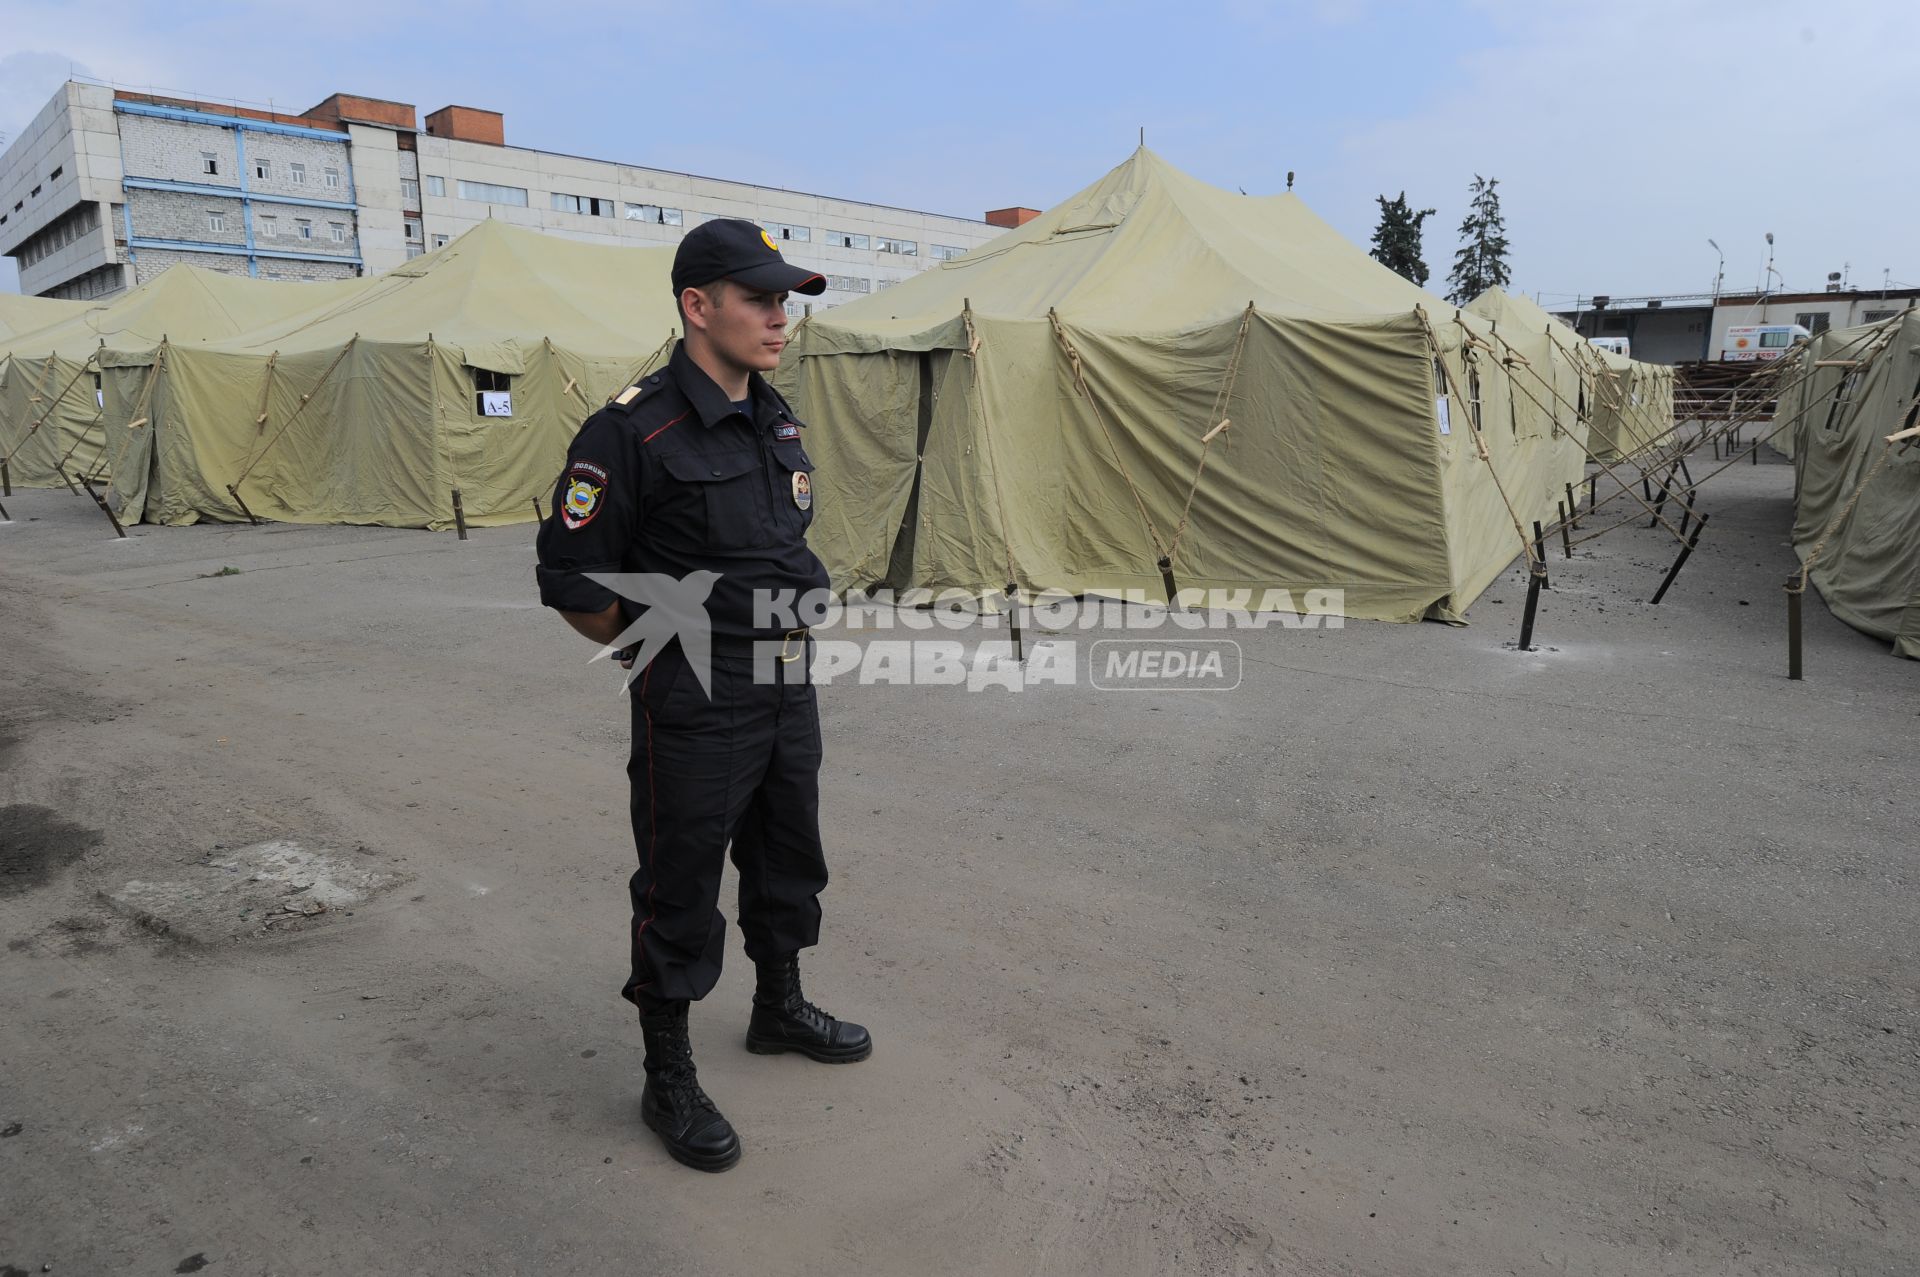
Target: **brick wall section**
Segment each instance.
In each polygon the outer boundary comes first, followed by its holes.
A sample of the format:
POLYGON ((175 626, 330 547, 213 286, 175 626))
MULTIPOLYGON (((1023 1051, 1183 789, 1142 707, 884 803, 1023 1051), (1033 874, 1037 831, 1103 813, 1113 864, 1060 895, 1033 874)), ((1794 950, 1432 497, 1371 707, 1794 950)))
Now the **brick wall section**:
POLYGON ((354 267, 343 263, 314 262, 261 259, 259 266, 259 277, 265 279, 299 281, 319 281, 351 279, 355 277, 354 267))
POLYGON ((492 145, 504 145, 504 122, 501 113, 486 110, 454 105, 449 105, 429 115, 426 120, 426 132, 440 137, 492 145))
POLYGON ((246 139, 249 190, 254 192, 344 202, 351 197, 348 149, 344 141, 337 143, 278 135, 249 133, 246 139), (294 182, 293 177, 295 163, 304 164, 305 182, 294 182), (267 161, 269 176, 263 180, 256 176, 258 162, 267 161), (337 174, 337 186, 327 186, 327 170, 337 174))
MULTIPOLYGON (((246 247, 241 200, 234 198, 136 189, 128 193, 137 237, 246 247), (209 214, 217 211, 224 215, 224 229, 216 231, 209 226, 209 214)), ((352 213, 309 206, 255 203, 255 251, 297 252, 351 258, 357 251, 352 213), (299 237, 299 221, 310 221, 314 232, 311 240, 299 237), (345 243, 335 242, 330 231, 334 223, 344 227, 345 243), (273 218, 275 235, 266 236, 263 218, 273 218)))
POLYGON ((187 241, 245 247, 245 238, 241 200, 234 198, 135 189, 128 193, 136 237, 187 241), (209 227, 209 213, 218 211, 225 218, 224 230, 215 231, 209 227))
MULTIPOLYGON (((238 188, 241 183, 235 131, 220 126, 123 114, 119 119, 126 176, 238 188), (204 153, 214 153, 220 171, 212 176, 204 173, 204 153)), ((245 139, 249 190, 346 202, 350 197, 349 153, 344 136, 340 142, 250 132, 245 139), (268 179, 255 178, 252 165, 264 158, 271 163, 268 179), (306 182, 292 181, 294 162, 305 164, 306 182), (338 175, 338 186, 326 186, 326 170, 331 169, 338 175)))
MULTIPOLYGON (((137 251, 137 283, 144 283, 156 277, 167 268, 176 264, 187 264, 205 270, 241 276, 248 274, 244 257, 175 250, 142 249, 137 251)), ((354 270, 351 264, 260 259, 258 276, 263 279, 290 280, 336 280, 354 278, 354 270)))
MULTIPOLYGON (((266 111, 236 106, 229 103, 212 103, 190 99, 158 96, 123 90, 116 90, 111 92, 111 100, 188 109, 210 114, 305 127, 328 128, 334 122, 326 116, 313 117, 266 111)), ((106 90, 97 90, 104 94, 106 90)))
POLYGON ((332 122, 347 120, 377 124, 397 129, 412 130, 417 129, 417 113, 414 105, 387 100, 336 93, 303 114, 310 120, 332 122))
POLYGON ((123 114, 119 119, 123 162, 126 176, 239 188, 240 180, 234 131, 223 127, 123 114), (203 153, 214 154, 219 172, 210 176, 204 172, 203 153))

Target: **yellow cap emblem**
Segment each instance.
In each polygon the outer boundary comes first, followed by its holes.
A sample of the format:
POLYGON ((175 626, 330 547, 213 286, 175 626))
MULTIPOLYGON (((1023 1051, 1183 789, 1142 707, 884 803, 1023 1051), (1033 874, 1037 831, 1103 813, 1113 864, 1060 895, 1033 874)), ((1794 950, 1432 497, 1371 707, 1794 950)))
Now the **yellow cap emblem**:
POLYGON ((779 246, 767 230, 762 229, 761 234, 761 238, 766 245, 776 253, 780 251, 779 246))

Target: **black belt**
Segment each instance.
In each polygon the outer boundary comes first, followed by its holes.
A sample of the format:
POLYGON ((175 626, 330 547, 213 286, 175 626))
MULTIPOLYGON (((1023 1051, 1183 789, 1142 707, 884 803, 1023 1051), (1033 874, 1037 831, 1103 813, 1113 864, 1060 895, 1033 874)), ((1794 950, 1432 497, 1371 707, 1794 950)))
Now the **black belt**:
POLYGON ((763 645, 777 642, 781 646, 776 660, 783 664, 793 663, 805 655, 810 634, 808 626, 770 635, 751 637, 716 635, 711 639, 711 651, 718 656, 734 656, 749 657, 758 656, 764 649, 763 645))

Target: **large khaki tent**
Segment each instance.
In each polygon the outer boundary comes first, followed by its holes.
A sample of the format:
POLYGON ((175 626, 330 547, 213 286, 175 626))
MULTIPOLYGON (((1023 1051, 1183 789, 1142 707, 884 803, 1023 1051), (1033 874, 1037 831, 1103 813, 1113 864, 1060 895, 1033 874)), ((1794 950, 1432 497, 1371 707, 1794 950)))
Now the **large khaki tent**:
MULTIPOLYGON (((11 359, 10 348, 15 341, 37 330, 66 320, 86 310, 86 303, 0 293, 0 412, 4 412, 11 359)), ((0 417, 0 458, 4 457, 17 431, 10 428, 4 417, 0 417)))
POLYGON ((151 351, 164 341, 179 349, 237 335, 274 321, 329 305, 365 286, 366 281, 302 283, 260 281, 180 265, 101 307, 82 308, 61 321, 14 337, 3 345, 8 357, 0 393, 0 455, 9 459, 12 483, 30 486, 62 486, 61 474, 103 474, 110 421, 122 424, 137 419, 137 412, 120 412, 101 373, 107 351, 116 359, 151 351))
POLYGON ((80 314, 89 308, 87 302, 53 299, 0 293, 0 359, 11 341, 20 336, 80 314))
POLYGON ((671 249, 596 246, 487 221, 445 247, 370 281, 333 306, 213 344, 105 352, 110 397, 149 425, 113 431, 111 501, 125 519, 175 524, 256 516, 284 521, 446 527, 454 521, 453 492, 459 489, 466 522, 488 526, 533 520, 536 500, 547 501, 569 443, 584 419, 655 357, 663 357, 678 321, 670 285, 671 249))
POLYGON ((1540 376, 1516 375, 1513 393, 1532 396, 1563 417, 1581 417, 1587 422, 1587 446, 1595 459, 1610 462, 1644 453, 1666 441, 1672 429, 1674 370, 1669 366, 1646 363, 1597 347, 1532 301, 1494 287, 1469 303, 1467 309, 1491 321, 1499 336, 1526 356, 1540 376), (1561 372, 1571 368, 1575 374, 1570 391, 1561 372), (1549 378, 1564 394, 1549 394, 1546 387, 1549 378), (1546 365, 1531 357, 1534 350, 1545 353, 1546 365))
POLYGON ((1791 429, 1796 482, 1793 546, 1804 565, 1811 561, 1809 577, 1836 616, 1859 630, 1893 642, 1895 653, 1920 660, 1920 440, 1888 445, 1887 436, 1912 428, 1920 417, 1920 311, 1908 310, 1896 317, 1870 325, 1818 334, 1800 357, 1805 375, 1783 396, 1779 411, 1796 413, 1791 429))
POLYGON ((1511 393, 1505 349, 1485 318, 1453 309, 1365 256, 1290 195, 1256 199, 1211 188, 1143 149, 1090 187, 1021 228, 869 298, 810 317, 797 330, 779 379, 806 420, 819 479, 813 540, 839 586, 988 590, 1143 591, 1160 598, 1164 556, 1181 589, 1289 591, 1297 607, 1308 590, 1343 589, 1346 615, 1392 620, 1455 619, 1523 548, 1515 523, 1553 517, 1555 496, 1584 473, 1584 428, 1511 393))

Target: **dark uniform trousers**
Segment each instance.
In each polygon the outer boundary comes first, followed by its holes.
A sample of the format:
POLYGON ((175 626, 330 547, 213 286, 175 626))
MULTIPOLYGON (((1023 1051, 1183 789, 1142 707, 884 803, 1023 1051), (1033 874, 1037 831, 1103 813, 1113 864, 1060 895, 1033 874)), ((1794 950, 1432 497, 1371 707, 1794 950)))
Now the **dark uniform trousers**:
POLYGON ((713 988, 721 971, 726 924, 717 906, 727 845, 739 874, 738 916, 748 955, 758 963, 816 944, 822 915, 817 897, 828 881, 819 827, 818 775, 823 755, 815 692, 809 680, 810 640, 795 643, 796 661, 759 660, 761 679, 771 670, 775 683, 756 682, 756 662, 745 646, 716 639, 709 700, 676 641, 668 645, 633 684, 633 747, 629 765, 631 813, 639 863, 630 884, 633 909, 632 972, 623 995, 644 1007, 644 999, 700 999, 713 988))

